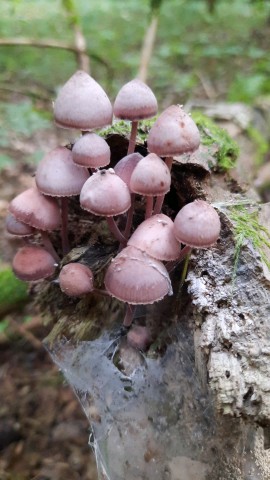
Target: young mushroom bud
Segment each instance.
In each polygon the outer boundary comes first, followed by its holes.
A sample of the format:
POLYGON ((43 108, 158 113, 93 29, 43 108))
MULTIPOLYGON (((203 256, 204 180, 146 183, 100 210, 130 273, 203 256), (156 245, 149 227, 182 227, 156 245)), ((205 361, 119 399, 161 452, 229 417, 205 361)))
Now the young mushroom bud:
POLYGON ((73 162, 80 167, 97 169, 98 168, 106 166, 110 163, 110 158, 111 154, 109 145, 107 143, 103 138, 98 135, 94 133, 88 133, 81 136, 75 143, 72 150, 72 154, 73 162))
POLYGON ((93 281, 93 274, 90 268, 85 265, 78 263, 69 263, 64 266, 61 270, 59 277, 59 282, 60 288, 66 295, 71 296, 79 297, 86 294, 91 292, 94 290, 93 281))

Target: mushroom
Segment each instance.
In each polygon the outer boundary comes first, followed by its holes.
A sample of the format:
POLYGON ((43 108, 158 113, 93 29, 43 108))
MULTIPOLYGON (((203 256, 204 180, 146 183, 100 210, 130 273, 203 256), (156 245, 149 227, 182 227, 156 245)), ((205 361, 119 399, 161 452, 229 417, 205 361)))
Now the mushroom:
POLYGON ((80 203, 82 208, 94 214, 106 217, 109 227, 111 231, 120 243, 126 243, 126 239, 119 230, 113 218, 113 216, 119 215, 126 212, 130 208, 131 200, 129 189, 123 180, 115 174, 114 169, 102 170, 96 171, 85 183, 81 191, 80 198, 80 203))
POLYGON ((90 268, 85 265, 78 263, 72 263, 65 264, 62 268, 59 277, 59 282, 60 288, 66 295, 75 297, 84 295, 93 291, 94 290, 93 281, 93 274, 90 268))
MULTIPOLYGON (((172 295, 172 290, 170 278, 164 265, 160 261, 156 260, 140 250, 132 246, 128 246, 121 251, 112 261, 107 270, 105 275, 104 282, 106 289, 110 295, 130 305, 145 304, 151 304, 162 299, 166 295, 172 295)), ((132 319, 133 309, 128 308, 126 316, 124 320, 124 326, 130 326, 132 319)))
POLYGON ((56 124, 60 127, 85 131, 103 127, 112 123, 112 106, 108 97, 100 85, 84 71, 77 71, 64 85, 61 89, 55 101, 54 108, 54 116, 56 124))
POLYGON ((58 147, 46 154, 39 164, 36 173, 36 183, 40 192, 47 196, 57 197, 61 197, 62 232, 62 242, 63 256, 69 251, 68 233, 67 231, 68 211, 68 197, 79 195, 83 185, 89 177, 88 171, 79 167, 73 163, 71 151, 64 147, 58 147))
POLYGON ((46 250, 40 247, 36 246, 25 246, 20 248, 16 254, 13 259, 12 266, 15 275, 20 279, 24 281, 35 281, 43 279, 53 275, 56 266, 55 261, 52 255, 46 250))
POLYGON ((14 198, 9 205, 9 210, 15 219, 28 225, 36 229, 40 232, 44 246, 54 257, 56 261, 60 260, 51 242, 47 232, 52 230, 59 229, 61 224, 61 219, 60 210, 56 200, 45 196, 36 188, 34 187, 26 190, 14 198))
MULTIPOLYGON (((192 152, 198 148, 200 143, 200 133, 195 123, 189 115, 178 105, 172 105, 165 110, 158 118, 150 130, 147 142, 148 150, 162 157, 166 157, 166 163, 170 171, 171 169, 173 161, 173 156, 178 156, 188 152, 192 152)), ((164 195, 158 198, 155 205, 154 212, 156 214, 160 213, 164 199, 164 195)))
POLYGON ((34 234, 35 230, 34 228, 27 224, 16 219, 13 215, 9 213, 6 218, 6 220, 5 224, 7 232, 12 235, 20 237, 26 237, 31 236, 34 234))
POLYGON ((128 150, 128 154, 133 153, 135 148, 138 122, 140 120, 149 118, 156 115, 158 107, 156 97, 152 91, 145 83, 138 79, 134 79, 123 86, 118 93, 113 107, 114 115, 118 118, 132 121, 132 126, 128 150))
POLYGON ((109 145, 107 143, 103 138, 98 135, 94 133, 88 133, 81 136, 75 143, 72 150, 72 156, 73 162, 77 165, 81 167, 95 169, 106 166, 110 163, 110 158, 111 154, 109 145))
POLYGON ((170 170, 160 157, 153 153, 146 156, 138 163, 134 169, 130 179, 130 188, 132 192, 146 196, 146 209, 145 218, 149 218, 152 214, 154 196, 164 196, 170 189, 171 179, 170 170))
POLYGON ((174 235, 174 223, 169 217, 163 214, 159 214, 153 216, 142 222, 132 235, 127 244, 146 252, 150 256, 162 261, 172 261, 178 259, 180 252, 180 247, 174 235))

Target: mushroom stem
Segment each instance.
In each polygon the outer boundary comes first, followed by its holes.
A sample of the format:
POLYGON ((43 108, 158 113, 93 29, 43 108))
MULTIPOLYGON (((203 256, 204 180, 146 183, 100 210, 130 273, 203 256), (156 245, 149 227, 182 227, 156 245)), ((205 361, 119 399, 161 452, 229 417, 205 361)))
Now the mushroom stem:
POLYGON ((121 244, 126 245, 127 241, 125 237, 120 231, 113 217, 106 217, 108 225, 112 233, 115 237, 121 244))
POLYGON ((68 253, 70 249, 68 237, 68 231, 67 227, 68 221, 68 198, 66 197, 62 197, 61 200, 61 207, 62 225, 61 229, 62 247, 63 256, 64 256, 68 253))
POLYGON ((135 309, 135 305, 127 304, 126 313, 123 322, 123 326, 127 327, 131 327, 130 326, 132 323, 133 318, 135 309))
POLYGON ((43 245, 48 252, 49 252, 58 264, 60 261, 60 259, 52 244, 52 243, 46 231, 40 231, 40 233, 43 245))
POLYGON ((153 213, 153 203, 154 197, 152 196, 147 196, 146 199, 146 207, 145 216, 145 220, 151 217, 153 213))
POLYGON ((135 151, 136 139, 138 123, 138 121, 132 121, 131 133, 130 136, 128 150, 127 154, 129 155, 135 151))
MULTIPOLYGON (((165 196, 166 195, 160 195, 162 196, 158 196, 155 203, 153 215, 159 214, 161 211, 163 204, 165 196)), ((166 157, 165 163, 171 172, 171 170, 173 162, 173 157, 166 157)))
POLYGON ((129 210, 128 210, 126 226, 124 232, 124 236, 127 240, 129 238, 131 230, 132 223, 134 211, 135 203, 135 194, 133 193, 131 193, 131 205, 129 210))
POLYGON ((191 257, 190 256, 190 252, 191 254, 192 247, 191 247, 187 245, 182 249, 181 249, 179 257, 175 261, 167 262, 166 267, 168 273, 171 273, 178 264, 187 256, 191 257))

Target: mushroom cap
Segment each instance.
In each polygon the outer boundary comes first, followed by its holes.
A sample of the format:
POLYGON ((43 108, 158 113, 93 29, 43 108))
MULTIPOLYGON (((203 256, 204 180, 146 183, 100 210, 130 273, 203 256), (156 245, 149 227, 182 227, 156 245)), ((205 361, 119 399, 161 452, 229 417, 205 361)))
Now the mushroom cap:
POLYGON ((9 213, 6 218, 6 220, 5 224, 7 232, 12 235, 17 236, 24 237, 33 235, 34 231, 35 231, 34 228, 27 224, 16 219, 13 215, 9 213))
POLYGON ((61 220, 60 210, 57 202, 55 199, 44 196, 37 188, 33 187, 33 188, 28 189, 17 196, 12 200, 9 206, 9 210, 14 216, 18 220, 37 229, 49 231, 60 228, 61 220))
POLYGON ((81 191, 80 198, 81 207, 93 214, 103 216, 112 216, 119 215, 125 212, 130 208, 131 200, 129 189, 122 179, 116 175, 113 169, 106 170, 100 170, 93 174, 85 183, 81 191))
POLYGON ((39 164, 36 173, 36 183, 39 190, 44 194, 50 196, 61 197, 79 195, 83 185, 89 177, 88 171, 75 165, 72 159, 72 152, 65 147, 58 147, 46 154, 39 164))
POLYGON ((219 238, 221 225, 219 216, 213 207, 203 200, 196 200, 184 206, 178 213, 174 222, 174 234, 178 241, 192 247, 199 248, 206 248, 212 246, 217 240, 219 238))
POLYGON ((128 155, 124 157, 119 161, 117 163, 114 168, 115 173, 126 183, 130 190, 130 179, 134 169, 139 161, 144 157, 139 153, 135 152, 128 155))
POLYGON ((19 249, 13 259, 12 266, 14 272, 16 276, 20 279, 24 281, 34 281, 49 277, 54 273, 55 269, 55 261, 51 254, 43 248, 36 246, 26 246, 19 249))
POLYGON ((137 348, 143 351, 147 350, 147 349, 150 345, 152 340, 151 338, 151 334, 148 328, 144 326, 136 325, 132 325, 127 334, 127 340, 128 344, 134 348, 137 348))
POLYGON ((130 179, 130 188, 132 192, 148 196, 158 196, 166 194, 170 189, 171 181, 171 177, 170 170, 162 159, 155 154, 151 153, 146 156, 138 163, 134 169, 130 179))
POLYGON ((79 296, 84 295, 91 292, 94 288, 93 283, 93 274, 90 268, 85 265, 78 263, 69 263, 64 266, 61 270, 59 277, 59 282, 62 292, 69 296, 79 296))
POLYGON ((111 153, 110 148, 106 141, 101 137, 94 133, 88 133, 79 138, 75 143, 72 150, 72 158, 74 163, 79 166, 87 168, 98 168, 106 166, 110 163, 110 159, 111 153))
POLYGON ((145 83, 138 79, 134 79, 123 86, 118 93, 114 105, 114 114, 117 118, 134 121, 140 121, 138 120, 149 118, 156 115, 158 107, 156 97, 152 91, 145 83))
POLYGON ((64 85, 61 89, 55 101, 54 108, 54 115, 56 124, 64 128, 84 130, 90 130, 103 127, 112 123, 112 106, 108 97, 100 85, 84 71, 77 71, 64 85))
POLYGON ((174 223, 169 217, 163 214, 157 214, 142 222, 132 235, 127 244, 135 247, 145 252, 156 259, 164 261, 170 261, 175 260, 179 257, 180 251, 180 246, 175 237, 174 232, 174 223))
POLYGON ((170 278, 164 265, 160 262, 149 256, 144 252, 132 246, 129 246, 125 248, 113 259, 106 272, 104 282, 106 288, 110 295, 122 301, 132 304, 151 304, 162 299, 166 295, 172 293, 170 278))
POLYGON ((150 130, 147 142, 148 150, 162 157, 180 155, 187 152, 192 152, 198 148, 200 143, 200 133, 195 123, 189 115, 178 105, 172 105, 163 112, 156 121, 150 130))

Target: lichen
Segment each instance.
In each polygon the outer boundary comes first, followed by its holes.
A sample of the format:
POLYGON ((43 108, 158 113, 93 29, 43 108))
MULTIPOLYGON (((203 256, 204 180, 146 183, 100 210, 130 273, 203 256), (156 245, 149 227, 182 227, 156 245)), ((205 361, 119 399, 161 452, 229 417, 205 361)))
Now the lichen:
POLYGON ((217 145, 217 151, 214 156, 216 157, 218 169, 223 171, 227 171, 234 167, 239 154, 239 147, 236 142, 232 139, 226 131, 218 126, 210 119, 206 116, 200 112, 196 111, 192 112, 192 117, 199 129, 201 136, 201 145, 208 146, 217 145))

